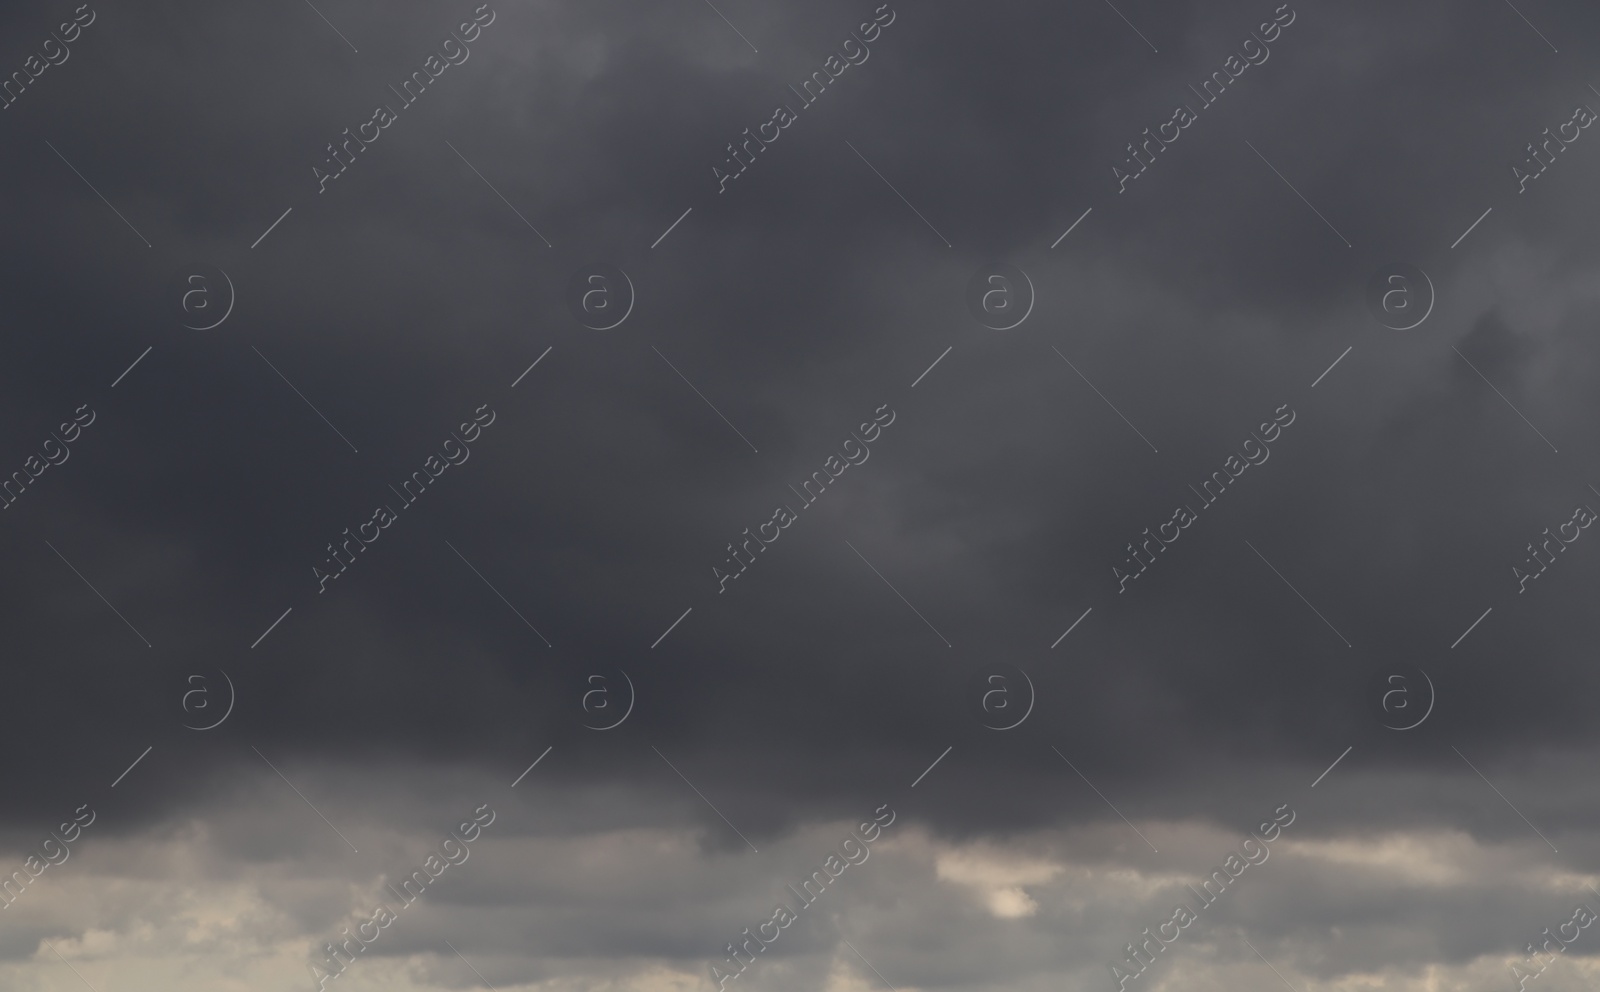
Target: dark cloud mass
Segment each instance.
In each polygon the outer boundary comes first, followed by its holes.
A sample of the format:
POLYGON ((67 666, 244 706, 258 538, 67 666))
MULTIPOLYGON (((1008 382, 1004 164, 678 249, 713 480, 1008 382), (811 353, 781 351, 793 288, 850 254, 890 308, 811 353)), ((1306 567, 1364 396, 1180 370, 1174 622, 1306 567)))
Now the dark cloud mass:
POLYGON ((1600 587, 1595 245, 1600 14, 1575 0, 990 3, 550 2, 91 3, 0 11, 4 334, 0 346, 0 586, 9 694, 0 732, 0 989, 118 990, 952 990, 1172 992, 1183 989, 1569 992, 1600 978, 1600 832, 1594 590, 1600 587))

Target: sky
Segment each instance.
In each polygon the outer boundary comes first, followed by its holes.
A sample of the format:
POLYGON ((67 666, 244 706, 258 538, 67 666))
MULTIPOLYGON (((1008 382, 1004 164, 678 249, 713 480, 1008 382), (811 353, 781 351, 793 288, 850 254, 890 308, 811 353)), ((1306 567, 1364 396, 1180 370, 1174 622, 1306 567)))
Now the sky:
POLYGON ((9 698, 0 747, 0 988, 22 992, 446 992, 909 992, 1575 992, 1600 980, 1600 733, 1593 596, 1600 579, 1600 352, 1594 181, 1600 181, 1600 14, 1576 0, 930 2, 295 0, 243 5, 90 2, 0 11, 4 321, 0 355, 0 610, 9 698))

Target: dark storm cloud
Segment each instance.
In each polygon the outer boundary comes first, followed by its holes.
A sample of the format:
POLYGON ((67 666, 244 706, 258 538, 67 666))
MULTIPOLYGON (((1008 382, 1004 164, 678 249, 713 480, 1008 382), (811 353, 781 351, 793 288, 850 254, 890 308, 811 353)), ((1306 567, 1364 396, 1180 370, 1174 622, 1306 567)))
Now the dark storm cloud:
MULTIPOLYGON (((599 807, 528 831, 700 828, 692 857, 722 863, 759 848, 892 800, 909 821, 954 844, 1054 829, 1208 822, 1239 830, 1275 803, 1313 797, 1301 836, 1335 841, 1389 830, 1468 831, 1483 844, 1537 843, 1518 811, 1557 843, 1564 872, 1590 865, 1596 796, 1575 770, 1593 750, 1590 590, 1600 549, 1576 540, 1522 593, 1511 568, 1595 491, 1590 209, 1600 137, 1580 137, 1520 194, 1509 165, 1592 92, 1594 13, 1567 3, 1477 6, 1294 3, 1294 20, 1211 107, 1192 92, 1277 5, 1117 4, 1041 5, 894 5, 894 20, 809 108, 793 92, 877 6, 728 4, 685 5, 490 3, 496 20, 408 107, 392 92, 478 5, 105 6, 79 41, 5 112, 8 304, 0 470, 13 471, 82 403, 99 418, 4 514, 11 687, 6 838, 20 845, 79 802, 105 803, 104 836, 143 837, 176 819, 258 807, 262 818, 219 844, 224 864, 343 850, 252 745, 334 820, 424 837, 466 803, 407 799, 405 767, 451 768, 503 789, 547 747, 546 788, 609 790, 599 807), (1026 269, 1038 304, 1015 331, 979 327, 963 303, 972 272, 993 259, 1026 269), (1391 260, 1426 269, 1438 303, 1418 329, 1390 332, 1363 305, 1369 277, 1391 260), (615 331, 583 329, 562 299, 572 274, 596 259, 627 271, 638 302, 615 331), (1002 661, 1030 672, 1039 704, 1024 729, 996 734, 971 718, 971 678, 1002 661), (1420 665, 1438 685, 1438 711, 1413 733, 1378 726, 1375 686, 1394 664, 1420 665), (221 267, 237 289, 236 310, 211 332, 179 327, 176 285, 192 261, 221 267), (181 727, 188 675, 221 671, 238 686, 238 711, 214 732, 181 727), (621 670, 639 693, 629 722, 605 734, 582 727, 588 675, 621 670), (1193 491, 1283 408, 1296 419, 1209 509, 1193 491), (496 418, 408 509, 394 490, 483 408, 496 418), (882 409, 895 418, 813 506, 793 491, 882 409), (798 118, 719 194, 727 147, 788 101, 798 118), (381 104, 396 118, 322 193, 312 168, 381 104), (1114 168, 1182 103, 1198 118, 1120 193, 1114 168), (730 551, 782 506, 798 518, 734 581, 718 583, 730 551), (1188 504, 1198 518, 1131 583, 1128 549, 1188 504), (383 506, 397 519, 328 583, 329 549, 383 506), (1349 746, 1355 749, 1314 795, 1308 784, 1349 746), (1516 800, 1510 809, 1460 755, 1516 800)), ((776 868, 743 866, 704 914, 666 928, 648 898, 604 937, 551 941, 547 954, 694 957, 751 921, 776 868)), ((1442 936, 1445 904, 1387 904, 1435 937, 1296 965, 1323 976, 1429 953, 1456 962, 1515 943, 1489 916, 1442 936)), ((6 14, 0 66, 18 65, 70 8, 6 14)), ((1147 872, 1200 870, 1208 853, 1156 856, 1127 831, 1119 857, 1147 872)), ((1248 923, 1293 934, 1343 918, 1289 905, 1248 923)), ((915 981, 980 984, 944 958, 915 981)), ((1129 930, 1120 922, 1081 951, 1099 961, 1129 930)), ((304 932, 326 929, 342 913, 311 899, 304 932)), ((518 922, 474 925, 488 943, 516 941, 518 922)), ((359 882, 405 859, 372 855, 350 870, 359 882)))

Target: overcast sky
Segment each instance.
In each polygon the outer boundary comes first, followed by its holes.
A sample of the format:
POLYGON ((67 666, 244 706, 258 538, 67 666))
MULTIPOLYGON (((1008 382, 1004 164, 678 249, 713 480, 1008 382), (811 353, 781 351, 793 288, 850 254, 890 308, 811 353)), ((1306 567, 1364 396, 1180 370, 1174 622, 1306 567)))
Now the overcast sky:
POLYGON ((8 694, 0 747, 0 988, 36 992, 423 992, 494 987, 502 992, 1047 992, 1578 992, 1600 979, 1600 931, 1568 922, 1600 907, 1600 675, 1594 670, 1600 505, 1600 253, 1592 235, 1600 202, 1600 14, 1579 0, 910 2, 282 0, 245 4, 50 2, 0 12, 4 256, 0 397, 0 601, 8 694), (1143 968, 1128 955, 1182 905, 1196 914, 1143 968), (736 978, 727 950, 791 908, 736 978), (818 870, 833 881, 811 906, 790 891, 818 870), (383 907, 344 963, 327 952, 383 907), (1215 869, 1233 881, 1210 906, 1195 892, 1215 869), (417 870, 430 884, 409 904, 395 890, 417 870), (1577 935, 1530 960, 1546 930, 1577 935))

